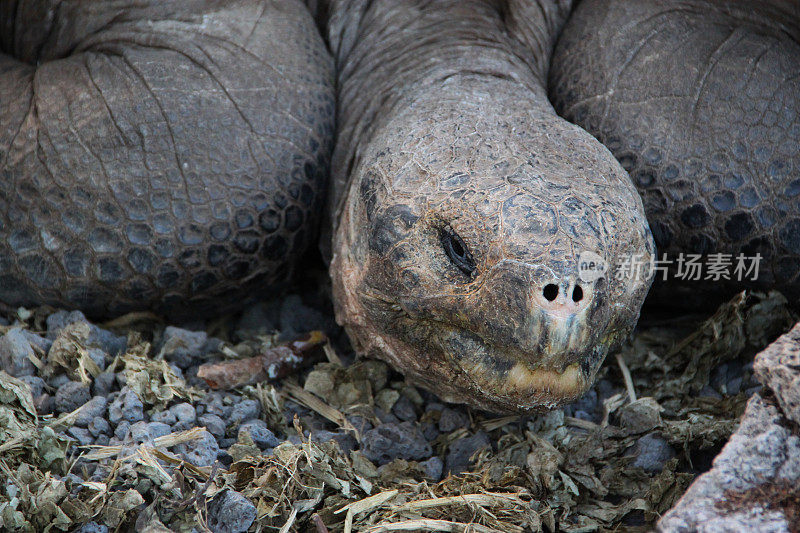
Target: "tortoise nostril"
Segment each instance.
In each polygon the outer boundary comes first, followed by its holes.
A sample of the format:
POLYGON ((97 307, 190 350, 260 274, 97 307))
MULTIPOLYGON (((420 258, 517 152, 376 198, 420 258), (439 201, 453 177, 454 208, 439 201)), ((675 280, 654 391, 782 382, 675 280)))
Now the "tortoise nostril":
POLYGON ((558 286, 554 284, 547 284, 543 289, 543 296, 549 301, 554 301, 558 294, 558 286))
POLYGON ((572 298, 575 303, 580 302, 583 298, 583 291, 581 287, 577 285, 573 288, 572 298))

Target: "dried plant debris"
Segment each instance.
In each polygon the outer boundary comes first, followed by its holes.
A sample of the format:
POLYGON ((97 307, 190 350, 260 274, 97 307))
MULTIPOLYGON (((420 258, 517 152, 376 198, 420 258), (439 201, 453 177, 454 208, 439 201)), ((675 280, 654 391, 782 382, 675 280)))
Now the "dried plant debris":
MULTIPOLYGON (((319 298, 293 295, 208 324, 206 332, 167 327, 156 317, 128 316, 98 327, 76 312, 20 309, 0 331, 0 361, 13 376, 0 371, 0 477, 9 481, 0 487, 0 530, 16 531, 273 532, 440 531, 502 532, 648 530, 679 500, 733 433, 749 398, 761 388, 753 377, 752 356, 797 321, 779 294, 741 293, 693 330, 669 322, 640 327, 630 344, 606 362, 593 389, 579 401, 560 410, 529 417, 495 415, 448 404, 406 382, 381 361, 354 360, 341 331, 332 324, 327 303, 313 309, 305 304, 319 298)), ((729 493, 730 501, 761 501, 763 494, 743 487, 729 493)), ((763 504, 768 509, 789 507, 797 498, 788 492, 763 504)))
POLYGON ((179 375, 178 370, 173 368, 163 359, 154 359, 149 356, 150 344, 139 339, 137 335, 132 335, 131 345, 128 350, 120 359, 127 386, 131 388, 141 400, 149 404, 165 406, 173 399, 186 399, 193 400, 202 396, 202 391, 187 386, 183 378, 179 375))

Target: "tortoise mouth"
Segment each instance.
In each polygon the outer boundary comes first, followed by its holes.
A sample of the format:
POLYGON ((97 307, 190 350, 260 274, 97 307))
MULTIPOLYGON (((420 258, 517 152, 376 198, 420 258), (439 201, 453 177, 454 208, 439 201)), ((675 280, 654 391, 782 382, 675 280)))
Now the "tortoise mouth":
POLYGON ((441 340, 441 352, 452 368, 480 395, 493 405, 503 405, 505 410, 512 407, 518 411, 537 409, 550 409, 577 399, 592 385, 596 372, 608 351, 608 345, 602 342, 581 350, 575 350, 564 353, 527 353, 513 347, 496 346, 470 331, 450 326, 441 340))
MULTIPOLYGON (((542 342, 524 347, 487 338, 477 331, 434 316, 413 314, 387 296, 371 293, 361 293, 369 301, 368 312, 384 339, 394 339, 383 346, 393 345, 395 354, 403 354, 393 358, 419 382, 448 401, 471 404, 480 408, 506 412, 526 412, 553 408, 577 399, 589 389, 605 356, 624 334, 624 328, 606 323, 601 335, 597 334, 598 328, 582 328, 580 335, 568 335, 555 324, 540 336, 542 342), (440 369, 433 375, 420 369, 429 367, 425 360, 439 361, 432 366, 440 369), (409 364, 413 359, 419 364, 409 364)), ((559 325, 563 329, 575 323, 566 322, 559 325)))

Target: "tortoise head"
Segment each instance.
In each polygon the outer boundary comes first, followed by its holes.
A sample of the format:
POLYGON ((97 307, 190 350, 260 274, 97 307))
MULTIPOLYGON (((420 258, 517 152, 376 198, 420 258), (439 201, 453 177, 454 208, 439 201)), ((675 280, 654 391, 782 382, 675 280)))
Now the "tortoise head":
POLYGON ((584 131, 548 113, 531 112, 523 122, 502 118, 514 115, 507 109, 473 109, 461 101, 457 107, 438 104, 415 112, 425 120, 412 122, 401 114, 372 143, 361 159, 342 207, 334 241, 334 257, 331 268, 338 316, 359 351, 386 359, 417 382, 447 399, 500 411, 523 411, 550 407, 579 397, 591 384, 606 353, 632 331, 653 275, 647 269, 654 255, 654 246, 639 197, 625 172, 607 150, 584 131), (645 268, 614 272, 614 264, 645 268), (608 267, 603 275, 586 260, 608 267))

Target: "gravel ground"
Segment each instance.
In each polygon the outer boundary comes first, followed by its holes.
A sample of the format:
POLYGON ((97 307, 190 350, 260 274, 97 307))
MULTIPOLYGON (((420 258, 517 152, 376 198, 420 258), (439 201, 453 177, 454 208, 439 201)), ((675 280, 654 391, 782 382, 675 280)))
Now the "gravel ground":
MULTIPOLYGON (((373 413, 348 413, 347 419, 358 431, 358 438, 291 398, 283 402, 283 421, 276 421, 273 413, 267 413, 251 387, 229 391, 213 391, 197 375, 199 365, 220 360, 226 348, 246 355, 248 343, 268 338, 280 341, 311 330, 324 330, 346 365, 354 358, 343 332, 335 325, 328 302, 315 294, 292 294, 274 301, 255 303, 221 329, 211 321, 158 328, 151 350, 178 376, 202 393, 191 399, 175 397, 164 403, 141 398, 127 382, 126 373, 111 363, 126 350, 129 339, 87 321, 80 312, 57 311, 46 318, 44 330, 33 332, 26 326, 3 320, 10 327, 0 339, 0 367, 30 386, 38 415, 58 417, 84 407, 59 433, 70 440, 74 458, 89 445, 130 446, 196 427, 204 428, 201 437, 177 446, 175 450, 187 461, 197 466, 232 465, 236 445, 248 437, 262 454, 270 454, 282 441, 301 442, 293 423, 297 419, 305 437, 318 442, 334 441, 345 454, 357 449, 379 469, 398 459, 418 462, 431 483, 470 469, 476 452, 482 449, 497 451, 497 443, 473 420, 478 412, 442 402, 435 395, 406 384, 400 375, 390 370, 380 377, 373 413), (43 372, 33 361, 48 362, 61 347, 59 332, 78 323, 89 329, 85 344, 86 354, 100 372, 87 384, 69 377, 70 372, 43 372), (207 334, 218 330, 222 339, 207 334)), ((253 502, 231 489, 213 501, 208 513, 211 531, 246 532, 257 516, 253 502)), ((680 453, 658 431, 645 429, 625 453, 633 466, 656 477, 667 463, 680 453)), ((698 395, 714 398, 741 393, 751 395, 761 388, 753 377, 752 365, 730 362, 714 367, 709 383, 698 395)), ((607 373, 582 399, 562 409, 565 416, 595 424, 603 422, 605 402, 626 390, 607 373)), ((78 459, 69 475, 100 482, 109 475, 108 464, 78 459)), ((76 530, 84 533, 109 531, 107 526, 93 521, 76 530)), ((306 369, 296 373, 299 385, 315 380, 306 369)))

